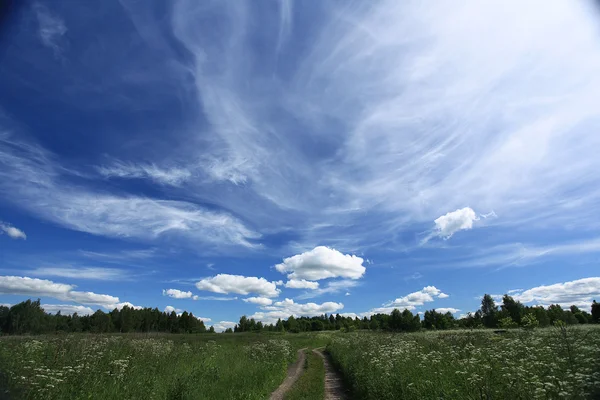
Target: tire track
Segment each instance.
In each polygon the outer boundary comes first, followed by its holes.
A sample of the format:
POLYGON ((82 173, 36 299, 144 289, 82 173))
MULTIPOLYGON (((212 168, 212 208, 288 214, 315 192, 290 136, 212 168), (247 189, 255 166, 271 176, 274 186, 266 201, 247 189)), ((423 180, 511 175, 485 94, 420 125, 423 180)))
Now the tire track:
POLYGON ((323 353, 323 347, 312 351, 322 357, 325 369, 325 400, 348 400, 350 399, 344 387, 343 381, 340 375, 333 367, 327 355, 323 353))
POLYGON ((304 371, 305 360, 306 358, 304 351, 308 348, 305 348, 298 350, 298 357, 296 362, 289 366, 286 378, 282 383, 270 396, 269 400, 283 400, 286 393, 293 385, 296 381, 302 374, 304 371))

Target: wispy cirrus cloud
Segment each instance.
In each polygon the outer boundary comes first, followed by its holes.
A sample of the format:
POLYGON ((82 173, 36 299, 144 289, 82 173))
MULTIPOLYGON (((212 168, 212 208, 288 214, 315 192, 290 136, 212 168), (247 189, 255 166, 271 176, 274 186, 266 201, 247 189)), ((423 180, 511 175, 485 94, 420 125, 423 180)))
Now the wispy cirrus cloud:
POLYGON ((103 176, 107 178, 140 179, 146 178, 163 185, 179 186, 192 177, 192 173, 188 169, 178 168, 162 168, 152 163, 144 164, 125 163, 120 161, 116 161, 108 165, 96 167, 97 171, 103 176))
POLYGON ((78 267, 51 267, 39 267, 35 269, 26 271, 27 273, 34 276, 59 277, 80 279, 113 281, 125 279, 129 278, 129 272, 122 269, 112 268, 76 266, 78 267))
POLYGON ((54 52, 55 57, 60 57, 65 44, 64 38, 63 38, 67 31, 67 28, 62 18, 50 11, 46 6, 39 3, 35 3, 33 9, 35 12, 39 26, 39 30, 38 31, 40 39, 43 44, 54 52))
POLYGON ((130 238, 145 241, 153 240, 165 236, 177 238, 189 243, 206 242, 228 246, 233 245, 252 248, 260 246, 254 242, 262 235, 249 229, 238 219, 226 213, 208 210, 189 202, 183 201, 152 199, 146 197, 108 194, 72 185, 64 177, 60 178, 61 170, 53 155, 35 144, 27 143, 6 134, 0 134, 0 187, 13 193, 19 200, 16 205, 25 208, 41 217, 71 229, 109 237, 130 238))

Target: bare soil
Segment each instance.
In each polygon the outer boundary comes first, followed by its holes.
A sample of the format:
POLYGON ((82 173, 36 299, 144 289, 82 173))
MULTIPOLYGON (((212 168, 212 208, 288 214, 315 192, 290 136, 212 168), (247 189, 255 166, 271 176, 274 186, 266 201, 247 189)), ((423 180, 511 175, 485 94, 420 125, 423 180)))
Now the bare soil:
POLYGON ((296 381, 302 374, 304 370, 305 362, 305 352, 306 348, 298 350, 298 356, 297 361, 292 364, 288 367, 288 371, 287 376, 283 382, 271 395, 269 399, 272 400, 283 400, 285 394, 293 385, 296 381))
POLYGON ((325 400, 349 400, 349 397, 344 387, 342 379, 340 375, 333 367, 329 359, 329 356, 323 352, 323 348, 319 349, 315 349, 312 351, 316 354, 320 355, 323 359, 325 370, 325 400))

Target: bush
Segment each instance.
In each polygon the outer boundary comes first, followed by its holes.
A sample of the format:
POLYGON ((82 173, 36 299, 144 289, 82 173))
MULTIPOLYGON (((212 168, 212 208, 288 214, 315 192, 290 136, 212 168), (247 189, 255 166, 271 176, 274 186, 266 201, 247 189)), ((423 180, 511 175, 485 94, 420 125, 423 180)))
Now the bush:
POLYGON ((539 322, 535 316, 531 314, 526 314, 522 319, 521 324, 522 328, 530 330, 532 330, 538 327, 539 326, 539 322))

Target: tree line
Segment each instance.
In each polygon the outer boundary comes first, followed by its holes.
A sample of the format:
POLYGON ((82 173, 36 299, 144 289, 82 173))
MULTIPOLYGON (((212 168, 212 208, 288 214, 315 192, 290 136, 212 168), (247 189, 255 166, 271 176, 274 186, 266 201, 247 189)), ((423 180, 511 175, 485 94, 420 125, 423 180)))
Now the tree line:
MULTIPOLYGON (((462 318, 456 319, 450 312, 442 313, 434 309, 425 311, 422 317, 407 310, 394 309, 390 314, 377 313, 364 318, 345 316, 336 314, 307 317, 290 317, 284 320, 280 319, 275 324, 265 324, 252 318, 242 316, 234 328, 228 328, 225 333, 252 332, 288 332, 295 333, 312 331, 355 330, 378 330, 398 332, 413 332, 421 329, 436 330, 463 328, 498 328, 503 329, 521 327, 527 329, 550 326, 559 323, 570 325, 594 323, 600 323, 600 303, 593 301, 590 313, 573 305, 566 310, 556 303, 546 308, 539 306, 526 306, 507 294, 503 296, 501 305, 497 306, 492 296, 487 294, 482 299, 480 308, 474 313, 469 313, 462 318)), ((27 300, 11 307, 0 306, 0 334, 36 334, 60 332, 118 333, 139 332, 192 333, 214 332, 212 325, 207 329, 203 322, 187 311, 178 314, 174 311, 169 313, 150 308, 134 309, 128 306, 105 313, 101 309, 90 315, 63 315, 59 312, 55 314, 49 314, 44 311, 39 300, 27 300)))
POLYGON ((600 303, 593 301, 590 313, 574 305, 566 310, 557 304, 550 305, 547 309, 541 306, 526 306, 509 295, 504 295, 500 306, 496 305, 492 296, 487 294, 482 297, 481 308, 474 313, 468 313, 464 318, 456 319, 450 312, 442 313, 433 309, 424 312, 422 319, 418 314, 414 314, 409 310, 401 311, 395 308, 391 314, 375 314, 364 318, 345 316, 337 314, 295 318, 291 316, 286 320, 279 319, 275 324, 265 325, 261 322, 245 316, 241 317, 238 324, 232 329, 228 328, 225 333, 244 332, 277 331, 297 332, 343 330, 348 331, 360 329, 365 330, 379 330, 399 332, 413 332, 421 329, 436 330, 463 328, 495 328, 504 329, 520 327, 527 329, 550 326, 560 322, 569 325, 595 323, 600 323, 600 303))
POLYGON ((80 332, 103 333, 152 332, 185 333, 194 333, 215 332, 212 326, 207 330, 203 321, 199 320, 191 313, 185 311, 179 315, 174 311, 170 313, 162 312, 157 309, 148 308, 136 309, 126 306, 120 309, 115 309, 107 313, 99 310, 90 315, 79 315, 75 313, 71 315, 63 315, 59 312, 55 314, 47 314, 38 301, 27 300, 11 307, 0 306, 0 332, 4 334, 36 334, 60 332, 80 332))

